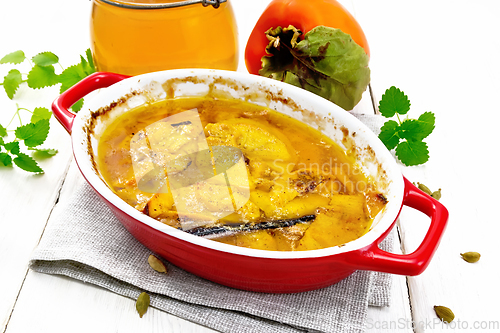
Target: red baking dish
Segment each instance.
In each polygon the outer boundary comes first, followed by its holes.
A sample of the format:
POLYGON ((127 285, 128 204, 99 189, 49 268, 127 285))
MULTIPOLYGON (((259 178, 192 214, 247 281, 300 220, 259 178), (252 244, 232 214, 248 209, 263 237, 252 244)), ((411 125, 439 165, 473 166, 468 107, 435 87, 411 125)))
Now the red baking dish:
POLYGON ((259 292, 286 293, 313 290, 331 285, 347 277, 357 270, 367 270, 406 275, 418 275, 424 271, 436 250, 448 220, 448 211, 443 205, 418 189, 401 174, 400 167, 390 153, 373 132, 351 114, 322 98, 299 88, 280 82, 258 76, 235 72, 200 69, 183 69, 151 73, 130 77, 109 73, 96 73, 84 79, 55 100, 52 107, 55 116, 71 136, 74 157, 82 174, 129 232, 148 248, 173 264, 201 277, 230 287, 259 292), (269 251, 246 248, 225 244, 189 234, 164 224, 147 216, 128 205, 110 190, 94 166, 99 134, 114 117, 141 104, 168 97, 200 95, 207 93, 245 100, 270 107, 300 120, 320 130, 356 157, 358 162, 383 190, 388 202, 385 208, 376 217, 371 228, 364 236, 341 246, 309 251, 269 251), (409 206, 426 214, 431 220, 429 228, 421 244, 413 253, 400 255, 383 251, 377 247, 392 229, 403 206, 409 206), (86 95, 85 107, 77 114, 68 110, 70 106, 86 95), (88 129, 90 122, 98 123, 92 131, 88 129))

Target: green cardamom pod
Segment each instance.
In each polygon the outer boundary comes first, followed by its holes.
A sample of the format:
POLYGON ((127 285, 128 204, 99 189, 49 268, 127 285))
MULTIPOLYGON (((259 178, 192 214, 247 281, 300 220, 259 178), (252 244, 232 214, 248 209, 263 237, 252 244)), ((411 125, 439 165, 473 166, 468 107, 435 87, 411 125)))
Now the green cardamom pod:
POLYGON ((146 312, 150 304, 150 297, 146 292, 142 292, 139 296, 136 302, 136 309, 139 314, 139 315, 141 319, 146 312))
POLYGON ((421 183, 417 183, 418 188, 424 192, 429 195, 432 195, 432 191, 425 185, 421 183))
POLYGON ((465 252, 467 253, 462 253, 460 254, 464 260, 470 263, 474 263, 478 261, 480 261, 479 260, 481 256, 478 252, 465 252))
POLYGON ((164 263, 154 255, 150 255, 148 258, 148 262, 151 268, 152 268, 156 271, 162 273, 166 273, 167 271, 167 269, 164 263))
POLYGON ((432 192, 431 197, 432 197, 437 200, 439 201, 441 197, 441 189, 437 189, 439 190, 432 192))
POLYGON ((434 306, 434 309, 436 314, 440 320, 444 322, 449 323, 453 321, 455 317, 454 313, 448 307, 442 306, 434 306))

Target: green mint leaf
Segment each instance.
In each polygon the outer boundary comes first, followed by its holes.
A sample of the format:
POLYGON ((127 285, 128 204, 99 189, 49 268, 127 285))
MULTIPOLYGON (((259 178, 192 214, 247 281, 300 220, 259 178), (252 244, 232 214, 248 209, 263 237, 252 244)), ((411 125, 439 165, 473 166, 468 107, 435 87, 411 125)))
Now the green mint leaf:
POLYGON ((3 84, 5 91, 7 95, 12 100, 17 90, 22 82, 22 75, 19 70, 15 69, 11 69, 8 73, 4 78, 3 84))
POLYGON ((85 58, 81 56, 81 63, 83 70, 85 74, 85 76, 87 76, 95 72, 95 68, 93 64, 89 63, 85 58))
POLYGON ((7 151, 11 152, 12 154, 16 154, 16 155, 20 153, 20 149, 19 142, 15 141, 7 143, 6 143, 3 145, 7 151))
POLYGON ((395 148, 398 144, 400 140, 400 138, 398 134, 399 125, 396 121, 390 120, 389 120, 382 126, 381 131, 379 135, 379 139, 384 143, 388 150, 391 150, 395 148))
POLYGON ((7 166, 12 166, 12 160, 11 156, 7 153, 0 153, 0 165, 7 166))
POLYGON ((76 103, 71 106, 71 110, 74 112, 76 112, 80 111, 83 106, 84 101, 83 97, 82 99, 78 100, 76 103))
POLYGON ((77 83, 86 76, 81 64, 76 64, 78 65, 74 65, 67 68, 60 74, 58 79, 61 84, 60 91, 60 93, 62 93, 77 83))
POLYGON ((402 138, 412 141, 421 141, 429 135, 431 134, 434 129, 435 125, 435 118, 434 114, 430 112, 426 112, 417 119, 407 119, 401 123, 401 132, 400 134, 402 138))
POLYGON ((404 139, 412 141, 422 141, 423 138, 420 138, 420 126, 417 120, 413 119, 407 119, 402 122, 400 128, 401 132, 400 133, 401 138, 404 139))
POLYGON ((7 64, 5 63, 17 64, 22 63, 26 58, 24 52, 20 50, 13 52, 6 55, 1 59, 0 60, 0 64, 7 64))
POLYGON ((421 141, 404 141, 399 144, 396 149, 396 155, 401 162, 407 166, 412 166, 422 164, 428 161, 429 157, 429 153, 426 142, 421 141))
POLYGON ((56 149, 44 148, 29 148, 27 149, 35 152, 34 157, 38 159, 39 158, 48 158, 54 156, 58 153, 58 150, 56 149))
POLYGON ((80 56, 81 61, 77 64, 69 67, 64 70, 59 77, 59 81, 61 84, 60 93, 65 91, 89 75, 95 72, 95 69, 90 50, 86 51, 87 60, 82 56, 80 56))
POLYGON ((34 123, 30 123, 26 125, 18 127, 15 131, 15 134, 18 139, 24 140, 24 144, 29 147, 34 147, 39 145, 43 143, 47 137, 50 127, 48 119, 43 119, 34 123))
POLYGON ((56 64, 60 61, 59 60, 58 56, 51 52, 43 52, 36 55, 32 58, 32 60, 35 64, 39 66, 46 67, 51 65, 56 64))
POLYGON ((370 81, 370 70, 368 66, 369 59, 364 49, 353 41, 351 37, 340 30, 322 26, 318 26, 312 29, 302 36, 301 32, 292 26, 286 28, 277 27, 266 32, 267 37, 272 41, 266 49, 269 55, 262 58, 262 68, 259 72, 260 75, 291 84, 312 92, 331 101, 346 110, 351 110, 360 100, 370 81))
POLYGON ((31 119, 31 123, 35 123, 43 119, 50 119, 52 115, 52 112, 46 108, 42 107, 38 107, 34 109, 31 119))
POLYGON ((426 138, 426 137, 432 133, 435 127, 435 117, 434 113, 430 112, 426 112, 421 115, 420 116, 417 121, 419 122, 420 126, 420 130, 422 139, 426 138))
MULTIPOLYGON (((0 138, 7 136, 7 131, 5 127, 3 127, 0 123, 0 138)), ((3 138, 2 141, 3 143, 3 138)))
POLYGON ((37 65, 35 65, 28 74, 28 87, 35 89, 42 88, 52 86, 58 83, 58 76, 55 72, 53 65, 45 66, 44 67, 37 65))
POLYGON ((83 72, 88 76, 87 71, 91 70, 91 69, 86 59, 81 54, 80 57, 80 64, 79 64, 83 70, 83 72))
POLYGON ((389 118, 393 117, 396 113, 402 115, 406 114, 410 108, 410 102, 407 96, 399 89, 393 86, 387 89, 379 103, 379 111, 384 117, 389 118))
POLYGON ((92 54, 90 48, 89 48, 84 52, 86 53, 86 57, 90 68, 92 72, 92 73, 97 71, 96 70, 93 59, 92 54))
POLYGON ((31 157, 23 153, 18 153, 16 158, 14 158, 13 162, 20 168, 23 170, 30 172, 37 173, 44 173, 43 169, 40 168, 35 160, 31 157))

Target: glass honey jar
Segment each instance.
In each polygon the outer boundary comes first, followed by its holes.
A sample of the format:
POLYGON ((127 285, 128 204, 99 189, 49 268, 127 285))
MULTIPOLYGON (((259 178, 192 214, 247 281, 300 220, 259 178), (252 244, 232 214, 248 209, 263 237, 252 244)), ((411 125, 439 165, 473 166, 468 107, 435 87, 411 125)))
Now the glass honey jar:
POLYGON ((130 75, 136 75, 155 71, 180 68, 202 68, 236 70, 238 63, 238 51, 237 28, 233 10, 229 0, 130 0, 126 1, 116 0, 93 0, 90 31, 91 39, 91 48, 97 70, 130 75))

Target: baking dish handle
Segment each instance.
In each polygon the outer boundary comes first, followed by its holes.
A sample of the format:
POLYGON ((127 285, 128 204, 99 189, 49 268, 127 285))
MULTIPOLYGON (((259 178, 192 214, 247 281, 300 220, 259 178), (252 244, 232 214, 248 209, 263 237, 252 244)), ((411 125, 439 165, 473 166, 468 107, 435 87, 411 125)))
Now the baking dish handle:
POLYGON ((409 276, 418 275, 425 270, 438 246, 447 223, 449 214, 447 209, 438 201, 421 191, 404 177, 405 188, 403 204, 413 208, 424 213, 432 219, 428 230, 420 246, 412 254, 394 254, 381 250, 376 242, 363 251, 360 256, 352 259, 354 265, 360 269, 370 270, 409 276))
POLYGON ((98 89, 107 87, 124 79, 130 77, 128 76, 119 74, 104 72, 96 72, 86 77, 62 93, 52 104, 52 109, 53 113, 56 118, 66 130, 67 132, 71 134, 73 121, 76 115, 75 113, 69 110, 70 107, 82 98, 93 91, 98 89))

